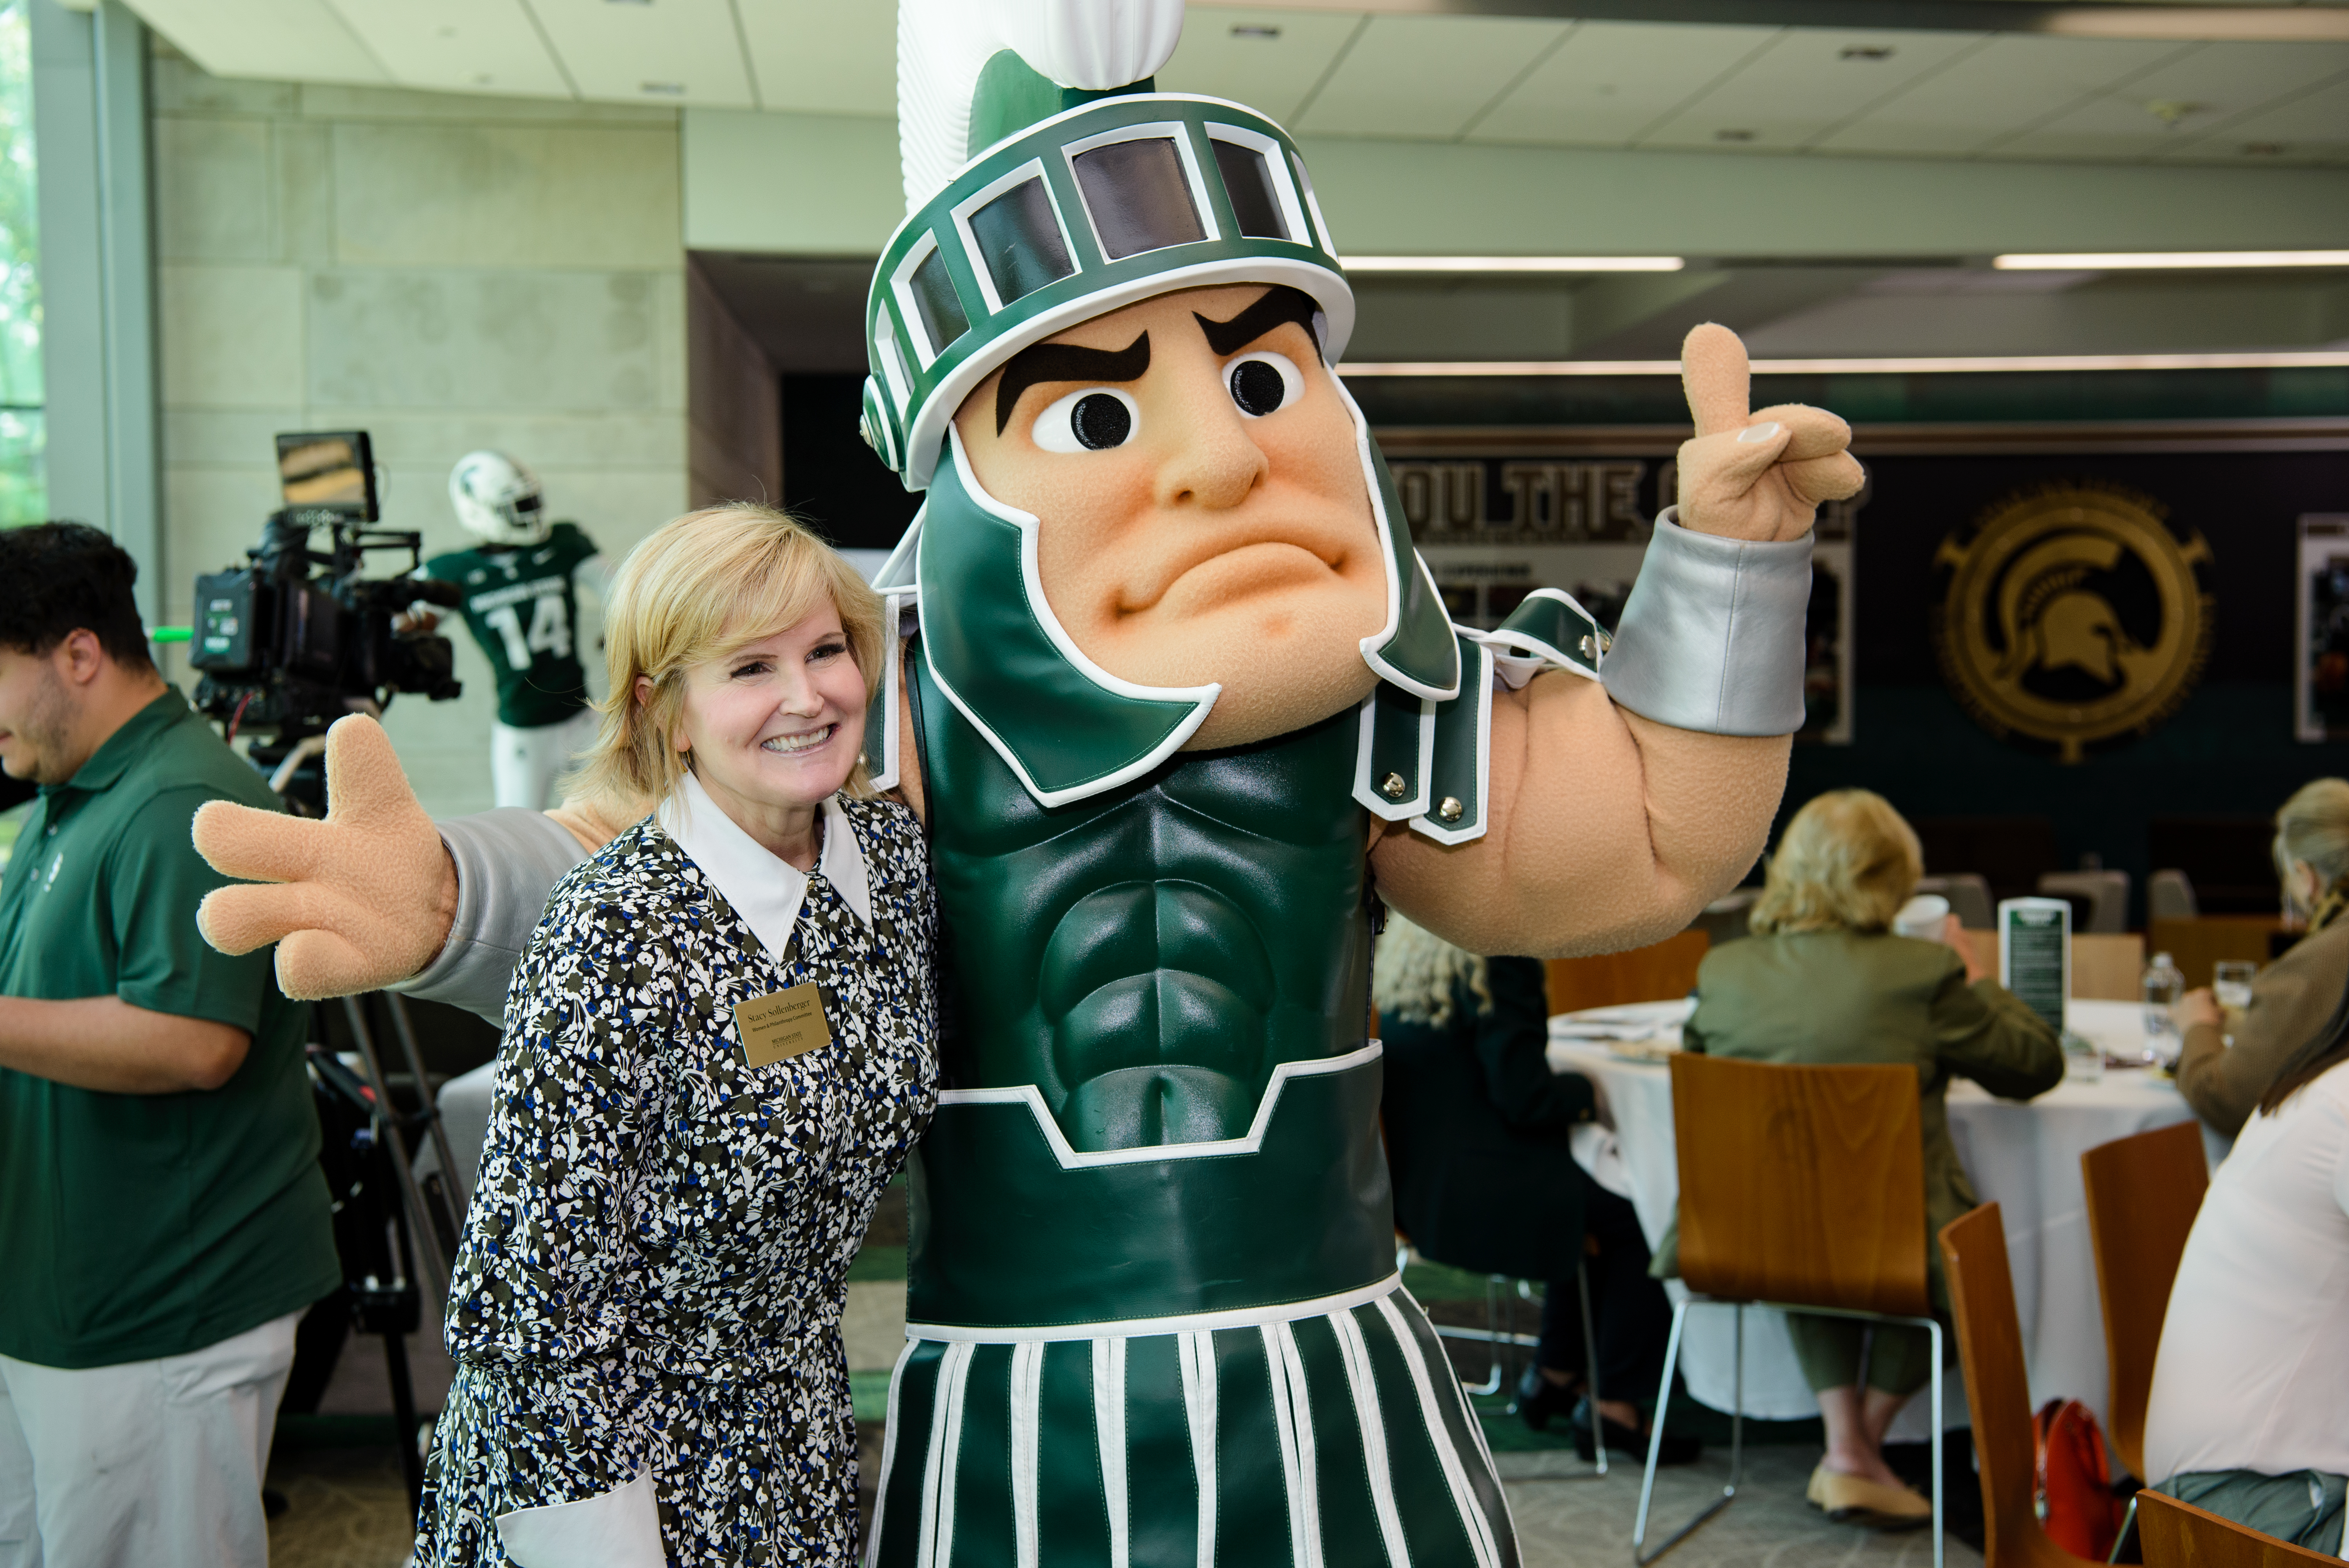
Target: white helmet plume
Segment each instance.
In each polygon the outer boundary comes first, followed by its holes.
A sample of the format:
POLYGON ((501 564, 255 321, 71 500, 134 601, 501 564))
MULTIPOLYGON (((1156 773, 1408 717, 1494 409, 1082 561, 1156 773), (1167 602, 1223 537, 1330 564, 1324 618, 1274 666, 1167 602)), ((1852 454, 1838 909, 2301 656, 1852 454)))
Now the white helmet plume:
POLYGON ((1063 87, 1100 92, 1153 76, 1172 55, 1183 30, 1183 0, 900 0, 898 14, 898 99, 902 173, 908 211, 922 206, 967 160, 970 107, 978 79, 988 60, 1002 49, 1013 50, 1032 70, 1063 87))

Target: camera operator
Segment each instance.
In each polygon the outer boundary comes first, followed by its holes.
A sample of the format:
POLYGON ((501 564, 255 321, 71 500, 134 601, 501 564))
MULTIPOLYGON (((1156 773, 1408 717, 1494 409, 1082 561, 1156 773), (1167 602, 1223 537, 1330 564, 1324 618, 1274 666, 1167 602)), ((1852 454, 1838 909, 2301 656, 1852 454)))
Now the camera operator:
POLYGON ((0 1568, 193 1568, 266 1563, 261 1479, 303 1309, 341 1286, 303 1052, 305 1016, 276 988, 268 949, 228 958, 202 941, 194 918, 200 899, 224 882, 191 848, 191 817, 212 799, 277 809, 269 789, 154 669, 131 592, 137 566, 103 532, 74 522, 0 531, 0 768, 42 790, 0 881, 0 1568))

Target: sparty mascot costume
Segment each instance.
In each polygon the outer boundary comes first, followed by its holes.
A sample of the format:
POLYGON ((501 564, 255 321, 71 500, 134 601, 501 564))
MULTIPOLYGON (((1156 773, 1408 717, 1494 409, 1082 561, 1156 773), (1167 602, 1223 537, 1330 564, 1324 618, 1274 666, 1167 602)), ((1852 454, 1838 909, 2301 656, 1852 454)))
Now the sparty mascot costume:
MULTIPOLYGON (((1813 507, 1857 488, 1842 422, 1799 407, 1747 414, 1744 352, 1723 328, 1699 328, 1685 355, 1697 433, 1613 638, 1565 594, 1544 589, 1490 634, 1449 624, 1365 422, 1334 373, 1354 321, 1353 296, 1296 143, 1244 106, 1153 89, 1182 26, 1179 0, 900 0, 900 120, 909 210, 872 281, 863 436, 926 503, 878 582, 900 629, 866 742, 875 775, 926 818, 943 919, 944 1091, 910 1171, 908 1345, 895 1374, 870 1562, 889 1567, 1373 1563, 1515 1568, 1517 1544, 1481 1433, 1433 1331, 1400 1283, 1379 1123, 1381 1047, 1367 1031, 1372 936, 1383 903, 1475 953, 1601 953, 1661 939, 1744 874, 1763 847, 1799 722, 1813 507)), ((581 810, 492 812, 428 830, 367 720, 337 727, 347 781, 327 824, 212 819, 199 838, 225 872, 296 885, 235 890, 205 917, 212 939, 237 951, 277 938, 286 989, 316 995, 389 984, 498 1016, 511 968, 557 877, 619 828, 581 810)))

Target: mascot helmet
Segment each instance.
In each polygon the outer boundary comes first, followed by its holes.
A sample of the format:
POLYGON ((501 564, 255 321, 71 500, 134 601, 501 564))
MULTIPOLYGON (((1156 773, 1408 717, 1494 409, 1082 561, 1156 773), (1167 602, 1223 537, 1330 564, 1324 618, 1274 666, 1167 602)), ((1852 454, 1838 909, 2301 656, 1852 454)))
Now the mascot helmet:
MULTIPOLYGON (((1231 284, 1289 284, 1313 299, 1323 359, 1334 366, 1354 326, 1354 299, 1297 146, 1277 123, 1235 102, 1156 91, 1151 78, 1181 36, 1181 0, 905 0, 898 12, 901 146, 909 212, 883 252, 869 291, 862 435, 910 490, 930 492, 920 516, 875 586, 920 596, 925 655, 940 684, 1043 804, 1083 798, 1135 778, 1177 749, 1205 718, 1217 690, 1143 687, 1118 679, 1081 655, 1044 601, 1034 566, 1036 519, 989 498, 960 459, 951 419, 968 393, 1019 351, 1082 321, 1173 290, 1231 284)), ((1388 621, 1361 648, 1369 666, 1414 699, 1449 700, 1461 689, 1460 651, 1433 582, 1413 551, 1392 483, 1359 410, 1348 399, 1388 570, 1388 621)))
POLYGON ((526 546, 543 542, 549 536, 549 525, 543 511, 542 482, 529 467, 502 453, 487 449, 471 452, 460 459, 450 474, 449 487, 451 504, 460 526, 491 545, 526 546))

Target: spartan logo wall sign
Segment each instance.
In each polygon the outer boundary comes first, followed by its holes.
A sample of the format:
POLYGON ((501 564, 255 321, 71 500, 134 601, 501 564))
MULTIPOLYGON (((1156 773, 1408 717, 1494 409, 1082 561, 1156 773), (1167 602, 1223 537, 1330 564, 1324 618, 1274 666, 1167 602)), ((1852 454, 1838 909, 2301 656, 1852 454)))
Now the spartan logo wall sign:
POLYGON ((2052 485, 2007 498, 1990 509, 1963 544, 1954 534, 1938 551, 1935 563, 1950 573, 1945 599, 1934 617, 1935 643, 1946 681, 1970 714, 2001 738, 2016 734, 2054 745, 2062 762, 2079 762, 2086 746, 2124 734, 2143 734, 2173 713, 2189 695, 2209 655, 2215 603, 2199 576, 2210 552, 2199 531, 2180 540, 2167 524, 2164 506, 2117 486, 2052 485))

